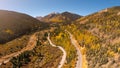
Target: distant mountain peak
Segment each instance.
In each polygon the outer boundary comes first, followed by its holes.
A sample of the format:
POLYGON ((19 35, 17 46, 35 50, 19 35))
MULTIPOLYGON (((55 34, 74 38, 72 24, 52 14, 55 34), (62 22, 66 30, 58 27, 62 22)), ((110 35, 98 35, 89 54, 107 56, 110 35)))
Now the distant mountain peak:
POLYGON ((67 23, 73 21, 74 21, 82 16, 66 11, 61 13, 55 12, 53 12, 47 15, 40 19, 38 17, 37 19, 44 22, 50 22, 57 23, 62 22, 60 23, 66 22, 67 23))
POLYGON ((60 13, 62 14, 73 14, 71 12, 65 11, 65 12, 60 13))
POLYGON ((51 13, 47 15, 58 14, 59 14, 59 12, 53 12, 51 13))
POLYGON ((66 11, 61 13, 62 14, 76 14, 68 11, 66 11))

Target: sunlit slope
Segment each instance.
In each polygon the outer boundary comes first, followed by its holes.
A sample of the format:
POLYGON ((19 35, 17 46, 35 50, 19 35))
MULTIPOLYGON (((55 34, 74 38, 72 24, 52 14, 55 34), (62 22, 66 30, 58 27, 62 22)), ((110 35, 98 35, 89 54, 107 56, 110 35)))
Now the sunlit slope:
POLYGON ((79 30, 80 37, 78 34, 77 36, 77 32, 75 32, 78 39, 82 45, 83 47, 83 44, 86 48, 86 55, 88 63, 88 67, 91 68, 119 68, 120 66, 119 62, 120 52, 120 7, 118 6, 116 7, 108 8, 95 13, 84 17, 77 20, 75 24, 79 30))
MULTIPOLYGON (((90 30, 88 31, 99 37, 105 39, 109 39, 107 40, 111 41, 116 38, 119 38, 120 36, 120 8, 118 5, 117 7, 109 8, 105 9, 101 11, 90 15, 77 20, 77 23, 81 24, 80 25, 80 29, 83 29, 90 30)), ((115 44, 115 42, 110 42, 113 44, 115 44)))

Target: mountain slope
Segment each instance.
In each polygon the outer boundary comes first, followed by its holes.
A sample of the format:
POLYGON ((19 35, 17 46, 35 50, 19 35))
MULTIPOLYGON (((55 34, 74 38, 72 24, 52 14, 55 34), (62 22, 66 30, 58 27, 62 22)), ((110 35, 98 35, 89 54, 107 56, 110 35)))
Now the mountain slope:
POLYGON ((42 17, 37 17, 38 20, 45 22, 58 23, 71 23, 71 21, 74 21, 82 16, 68 12, 64 12, 62 13, 52 13, 46 16, 41 18, 42 17))
POLYGON ((4 43, 13 39, 21 35, 36 29, 39 29, 37 28, 42 25, 41 24, 39 21, 32 17, 28 15, 16 12, 4 10, 0 10, 0 43, 4 43))
MULTIPOLYGON (((85 60, 87 60, 87 62, 86 66, 88 66, 88 68, 120 68, 120 62, 119 64, 120 54, 120 7, 118 6, 116 7, 108 8, 92 14, 84 17, 82 17, 78 19, 73 23, 68 25, 64 25, 57 27, 56 28, 52 33, 53 33, 52 36, 53 34, 52 38, 55 44, 59 45, 64 47, 68 53, 67 58, 67 59, 71 59, 66 61, 69 63, 64 66, 67 66, 69 68, 69 66, 72 67, 75 67, 72 61, 76 62, 75 61, 73 56, 77 54, 73 53, 75 54, 72 54, 72 51, 74 51, 74 48, 71 48, 70 50, 70 45, 66 42, 70 42, 69 41, 67 38, 67 36, 64 30, 67 30, 71 32, 75 37, 79 43, 79 44, 82 48, 82 50, 81 51, 83 56, 85 56, 85 60), (69 64, 73 64, 73 66, 72 65, 70 66, 69 64), (72 56, 69 56, 70 55, 72 56)), ((56 15, 51 15, 50 18, 54 17, 56 15)), ((56 18, 55 20, 57 20, 56 18)))
MULTIPOLYGON (((88 67, 91 68, 119 68, 120 66, 119 66, 120 50, 119 51, 120 47, 120 6, 118 6, 116 7, 108 8, 103 10, 99 12, 97 12, 88 16, 86 16, 77 20, 75 24, 78 28, 76 29, 79 29, 81 33, 80 33, 81 35, 83 32, 84 35, 80 37, 83 37, 82 41, 80 41, 81 44, 85 46, 87 50, 86 51, 86 55, 88 63, 88 67), (96 41, 95 39, 96 37, 96 41)), ((79 35, 78 38, 79 39, 80 39, 79 35)), ((76 31, 75 33, 77 34, 76 31)))
POLYGON ((77 21, 80 25, 80 29, 82 29, 83 28, 88 30, 94 34, 102 38, 115 39, 117 36, 118 38, 120 33, 119 32, 120 26, 120 22, 119 24, 120 20, 120 14, 119 16, 120 11, 120 7, 114 7, 112 8, 108 8, 94 14, 92 14, 90 15, 77 20, 77 21))
MULTIPOLYGON (((81 52, 82 59, 81 64, 83 68, 87 68, 85 67, 92 68, 120 68, 120 8, 119 6, 115 6, 117 7, 108 8, 92 14, 84 17, 75 17, 71 17, 71 15, 67 12, 61 13, 53 13, 43 18, 39 17, 40 21, 42 21, 50 23, 46 25, 51 25, 51 23, 56 23, 55 24, 54 26, 49 26, 49 28, 47 29, 38 31, 37 38, 38 38, 36 46, 34 49, 28 52, 26 52, 17 57, 13 58, 10 62, 5 65, 6 64, 1 65, 4 67, 9 66, 25 68, 31 68, 35 67, 44 68, 50 67, 53 68, 57 68, 57 65, 58 67, 62 56, 62 52, 57 48, 53 47, 51 47, 48 40, 47 39, 47 35, 48 33, 52 34, 50 36, 51 41, 56 45, 60 46, 64 48, 67 54, 65 63, 63 66, 63 68, 73 68, 77 67, 77 63, 80 59, 76 58, 80 55, 77 55, 77 53, 76 48, 80 48, 77 50, 81 52), (74 38, 71 42, 69 34, 66 31, 66 30, 70 32, 74 37, 74 38), (62 25, 60 24, 59 26, 59 23, 72 23, 70 24, 62 25), (72 46, 75 45, 71 43, 74 43, 72 42, 77 43, 77 46, 76 47, 72 46), (75 42, 74 40, 75 38, 75 42)), ((21 48, 17 46, 18 47, 14 47, 5 50, 9 50, 8 52, 13 52, 17 50, 11 49, 13 48, 21 48)), ((1 55, 6 55, 6 52, 6 51, 0 54, 1 55)), ((10 32, 11 34, 13 33, 8 30, 7 32, 10 32)), ((18 41, 16 38, 15 42, 18 42, 19 38, 18 41)), ((23 42, 20 44, 25 43, 27 41, 23 42)), ((29 37, 26 37, 26 41, 27 39, 29 37)), ((24 47, 24 45, 21 46, 24 47)), ((0 52, 2 52, 1 49, 0 52)), ((1 48, 2 50, 2 45, 1 48)))

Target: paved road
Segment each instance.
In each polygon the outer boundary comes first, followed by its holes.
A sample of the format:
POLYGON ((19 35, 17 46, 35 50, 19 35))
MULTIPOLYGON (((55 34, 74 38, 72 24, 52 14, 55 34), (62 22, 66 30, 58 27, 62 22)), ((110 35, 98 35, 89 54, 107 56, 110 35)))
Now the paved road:
POLYGON ((65 50, 63 50, 65 49, 60 46, 56 46, 55 43, 54 45, 50 39, 50 35, 49 33, 47 38, 51 46, 56 47, 58 47, 63 53, 62 59, 61 60, 58 66, 58 68, 62 68, 62 67, 64 64, 65 63, 67 54, 65 50))
POLYGON ((20 50, 20 51, 12 53, 12 54, 7 55, 0 58, 0 65, 4 63, 6 63, 10 61, 13 57, 17 57, 18 56, 22 53, 26 51, 32 50, 36 45, 37 41, 37 39, 36 34, 33 34, 30 38, 28 43, 27 46, 20 50))
POLYGON ((80 46, 77 41, 70 32, 66 31, 69 35, 70 37, 71 42, 75 47, 77 51, 77 56, 78 54, 76 66, 75 68, 82 68, 82 55, 80 50, 80 46))

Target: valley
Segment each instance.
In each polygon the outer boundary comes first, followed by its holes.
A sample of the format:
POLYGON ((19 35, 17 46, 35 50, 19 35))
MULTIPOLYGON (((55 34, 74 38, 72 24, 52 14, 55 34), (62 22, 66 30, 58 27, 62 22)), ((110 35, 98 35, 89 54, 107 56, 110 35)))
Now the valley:
POLYGON ((68 12, 56 13, 52 13, 47 15, 43 17, 38 16, 35 18, 30 16, 26 14, 10 11, 1 10, 0 13, 0 20, 3 22, 0 22, 0 31, 1 29, 0 36, 0 68, 120 68, 120 16, 119 14, 120 10, 120 6, 114 6, 116 7, 106 8, 102 10, 91 14, 86 16, 82 16, 80 15, 68 12), (19 22, 15 21, 19 19, 19 22), (7 18, 10 17, 12 18, 7 18), (1 23, 4 22, 6 23, 1 23), (6 25, 5 27, 3 26, 6 25))

